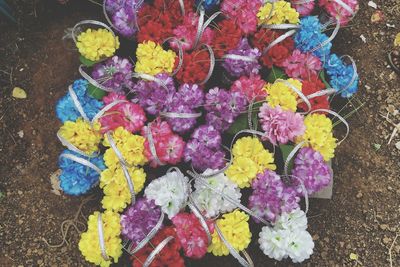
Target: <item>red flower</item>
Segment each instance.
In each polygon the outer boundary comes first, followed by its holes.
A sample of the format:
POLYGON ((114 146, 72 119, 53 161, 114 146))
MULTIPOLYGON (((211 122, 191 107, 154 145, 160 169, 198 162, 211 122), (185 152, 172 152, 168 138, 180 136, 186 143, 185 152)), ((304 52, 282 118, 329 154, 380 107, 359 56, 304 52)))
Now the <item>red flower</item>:
POLYGON ((226 19, 222 21, 218 24, 218 30, 216 30, 215 36, 212 45, 216 58, 220 58, 230 50, 235 49, 240 41, 242 32, 241 32, 240 28, 236 25, 234 21, 226 19))
MULTIPOLYGON (((294 49, 294 42, 291 37, 287 37, 286 39, 274 46, 266 53, 261 57, 261 61, 263 65, 271 69, 273 65, 280 67, 282 67, 285 60, 289 57, 294 49)), ((254 46, 258 48, 262 52, 267 46, 283 34, 275 30, 264 29, 260 29, 256 33, 251 40, 254 46)))
POLYGON ((161 243, 164 239, 170 236, 175 237, 171 240, 167 244, 154 259, 150 266, 151 267, 184 267, 184 261, 179 252, 181 246, 179 241, 176 235, 174 228, 170 226, 171 227, 166 227, 160 230, 152 240, 144 247, 135 254, 135 256, 131 257, 132 263, 132 267, 141 267, 147 258, 157 245, 161 243))
MULTIPOLYGON (((319 79, 317 75, 313 74, 311 74, 309 78, 310 79, 303 80, 302 83, 302 91, 305 96, 307 96, 320 91, 324 89, 325 87, 324 83, 319 79)), ((321 96, 310 99, 309 100, 311 104, 311 110, 322 109, 330 109, 330 105, 329 100, 327 95, 323 95, 325 96, 321 96)), ((307 111, 307 105, 303 102, 298 104, 299 108, 305 111, 307 111)))
MULTIPOLYGON (((176 75, 177 80, 181 83, 197 84, 203 81, 206 77, 209 71, 210 65, 210 58, 209 54, 207 50, 201 49, 203 50, 194 51, 189 53, 185 53, 183 59, 183 64, 181 68, 176 75)), ((175 61, 178 62, 178 60, 175 61)))

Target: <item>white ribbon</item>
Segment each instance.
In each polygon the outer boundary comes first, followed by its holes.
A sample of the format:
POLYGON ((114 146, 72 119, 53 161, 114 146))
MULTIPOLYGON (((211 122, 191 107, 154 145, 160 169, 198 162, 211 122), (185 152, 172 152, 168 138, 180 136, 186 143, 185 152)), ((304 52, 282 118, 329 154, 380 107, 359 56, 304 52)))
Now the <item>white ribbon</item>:
POLYGON ((164 247, 174 238, 173 236, 169 236, 163 240, 150 254, 143 264, 143 267, 148 267, 153 261, 157 254, 159 254, 164 247))
POLYGON ((109 258, 106 252, 105 242, 104 239, 104 234, 103 227, 102 216, 100 212, 98 215, 98 224, 97 224, 100 248, 101 250, 101 254, 102 256, 105 261, 109 261, 109 258))
POLYGON ((271 48, 283 41, 287 38, 295 34, 296 32, 296 30, 291 30, 280 36, 268 45, 263 51, 263 55, 267 53, 271 48))
POLYGON ((88 167, 92 169, 98 173, 99 175, 102 172, 100 168, 99 168, 95 165, 89 161, 83 158, 81 158, 75 155, 71 154, 64 154, 66 153, 62 154, 61 153, 60 157, 66 158, 83 165, 88 167))
POLYGON ((79 101, 77 96, 75 92, 72 87, 72 85, 69 85, 68 89, 69 93, 70 96, 73 101, 74 104, 77 110, 83 118, 85 121, 90 122, 89 118, 88 117, 84 111, 84 110, 80 102, 79 101))

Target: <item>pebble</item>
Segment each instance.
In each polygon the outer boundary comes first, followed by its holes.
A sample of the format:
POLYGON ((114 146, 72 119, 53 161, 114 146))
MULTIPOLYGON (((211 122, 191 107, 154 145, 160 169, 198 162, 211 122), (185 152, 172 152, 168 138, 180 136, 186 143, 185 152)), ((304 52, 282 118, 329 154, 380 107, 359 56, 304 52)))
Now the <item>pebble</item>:
POLYGON ((383 239, 383 243, 387 245, 388 244, 392 241, 391 238, 385 236, 383 239))
POLYGON ((386 224, 382 224, 379 226, 381 230, 386 230, 390 227, 386 224))
POLYGON ((357 200, 358 199, 362 198, 363 195, 362 192, 358 192, 358 194, 356 196, 357 200))

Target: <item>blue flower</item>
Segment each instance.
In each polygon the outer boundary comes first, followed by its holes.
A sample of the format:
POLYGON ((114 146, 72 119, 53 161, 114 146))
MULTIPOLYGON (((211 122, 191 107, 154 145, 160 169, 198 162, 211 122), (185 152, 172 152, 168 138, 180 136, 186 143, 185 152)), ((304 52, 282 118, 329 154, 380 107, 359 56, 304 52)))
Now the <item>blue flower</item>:
MULTIPOLYGON (((59 158, 59 166, 62 172, 59 178, 60 182, 60 186, 65 193, 69 195, 73 195, 78 196, 87 193, 92 187, 96 185, 99 180, 99 174, 93 169, 72 160, 61 156, 59 158)), ((84 158, 89 161, 93 164, 97 166, 101 170, 106 169, 102 156, 97 157, 88 158, 84 158)), ((66 154, 71 154, 83 158, 82 156, 72 151, 68 150, 64 150, 61 155, 66 154)))
MULTIPOLYGON (((86 90, 89 83, 85 80, 81 79, 75 81, 72 86, 72 88, 76 95, 84 111, 90 120, 99 112, 99 111, 103 106, 103 102, 97 100, 87 95, 86 90)), ((66 121, 75 121, 82 115, 78 111, 69 93, 68 93, 58 101, 56 107, 56 112, 57 116, 63 123, 66 121)))
POLYGON ((196 0, 196 5, 197 7, 200 3, 203 6, 206 11, 210 10, 216 7, 220 4, 220 0, 196 0))

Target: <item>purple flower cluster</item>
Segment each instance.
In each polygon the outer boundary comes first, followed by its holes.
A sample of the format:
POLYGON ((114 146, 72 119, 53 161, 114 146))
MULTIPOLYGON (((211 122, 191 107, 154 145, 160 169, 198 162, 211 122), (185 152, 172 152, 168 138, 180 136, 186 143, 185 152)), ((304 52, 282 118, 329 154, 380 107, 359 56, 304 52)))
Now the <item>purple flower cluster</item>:
POLYGON ((228 53, 228 57, 224 59, 222 65, 230 75, 234 77, 249 76, 252 74, 257 74, 261 68, 261 66, 258 62, 258 60, 261 56, 261 52, 256 48, 252 48, 249 44, 247 38, 243 38, 240 42, 237 48, 229 51, 228 53), (237 58, 234 58, 236 54, 237 58), (239 57, 245 57, 242 59, 239 57))
POLYGON ((146 198, 142 198, 137 200, 137 202, 126 210, 124 214, 121 217, 122 235, 130 240, 136 244, 143 240, 154 227, 157 223, 161 215, 161 211, 159 207, 155 205, 154 200, 147 200, 146 198))
POLYGON ((159 81, 150 81, 140 80, 133 86, 132 90, 136 95, 136 99, 140 105, 151 115, 157 115, 164 110, 173 103, 173 98, 176 91, 173 78, 166 73, 156 74, 155 78, 159 81))
POLYGON ((133 66, 128 59, 123 58, 115 56, 103 62, 99 63, 95 65, 93 69, 92 76, 97 82, 106 87, 114 89, 116 91, 121 91, 125 88, 130 88, 132 85, 132 72, 133 66))
POLYGON ((192 135, 190 140, 187 142, 184 153, 184 158, 186 162, 192 162, 192 166, 196 169, 203 172, 207 169, 211 169, 215 170, 223 168, 225 165, 225 153, 221 148, 221 144, 222 140, 220 132, 215 129, 212 125, 203 125, 195 129, 192 135))
MULTIPOLYGON (((327 186, 332 178, 332 174, 328 165, 324 160, 322 156, 319 152, 312 149, 313 148, 305 147, 299 151, 294 161, 294 167, 292 171, 292 175, 298 179, 303 182, 308 194, 311 194, 319 191, 323 188, 327 186)), ((304 196, 304 194, 299 186, 298 192, 299 191, 301 196, 304 196)), ((294 181, 296 183, 295 178, 294 181)))
POLYGON ((246 110, 247 101, 246 96, 242 93, 238 91, 229 91, 216 87, 210 90, 206 95, 205 108, 207 112, 206 116, 206 120, 207 124, 214 126, 214 128, 221 132, 227 130, 234 121, 236 117, 246 110))
POLYGON ((168 105, 165 110, 167 112, 166 119, 169 124, 174 132, 182 134, 187 132, 193 128, 197 122, 197 118, 195 117, 188 118, 180 115, 186 115, 193 114, 197 113, 196 109, 203 105, 204 101, 204 94, 202 90, 198 85, 194 84, 183 84, 174 95, 172 105, 168 105))
POLYGON ((141 6, 144 1, 138 0, 106 0, 106 8, 107 12, 111 14, 111 19, 114 26, 123 36, 127 37, 131 37, 138 31, 137 24, 137 13, 141 6))
MULTIPOLYGON (((253 192, 249 198, 249 208, 260 217, 273 222, 277 219, 282 212, 288 213, 299 207, 299 203, 300 199, 295 189, 291 187, 286 186, 275 172, 270 170, 265 170, 264 173, 258 174, 256 179, 252 183, 253 192)), ((255 222, 259 222, 256 218, 255 222)))

